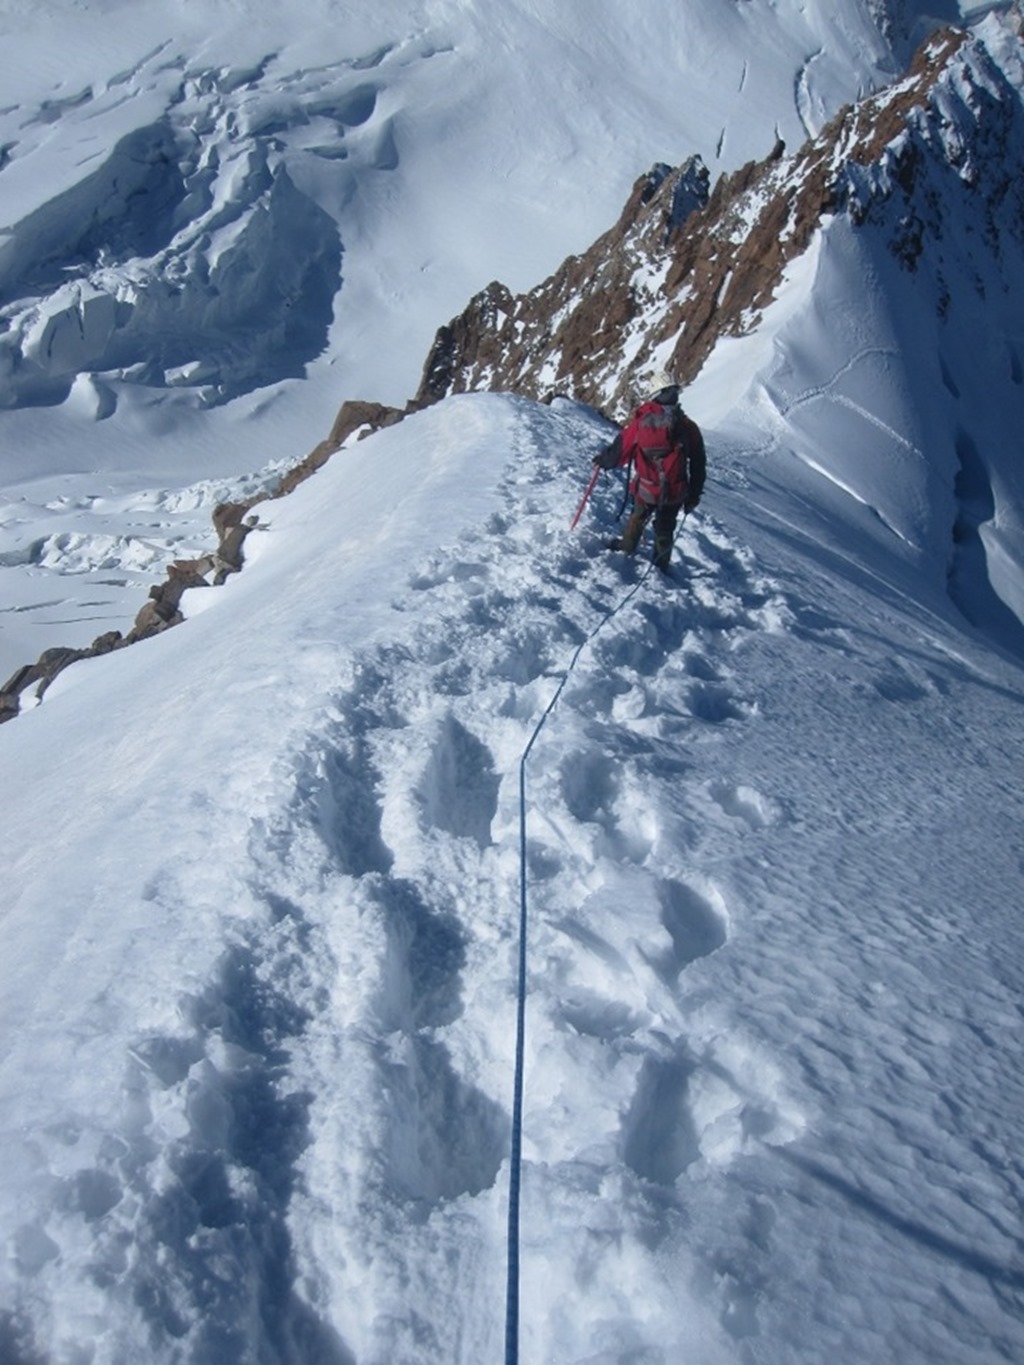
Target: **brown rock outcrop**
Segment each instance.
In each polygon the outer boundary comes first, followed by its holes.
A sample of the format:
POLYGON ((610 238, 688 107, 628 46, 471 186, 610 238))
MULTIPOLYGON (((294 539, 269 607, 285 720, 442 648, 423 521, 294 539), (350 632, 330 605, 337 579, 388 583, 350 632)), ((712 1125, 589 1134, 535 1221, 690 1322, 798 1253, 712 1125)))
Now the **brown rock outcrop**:
MULTIPOLYGON (((842 110, 824 130, 789 158, 778 140, 767 157, 720 178, 708 195, 708 173, 697 157, 675 170, 660 165, 636 182, 619 221, 584 254, 568 258, 554 274, 530 292, 515 296, 495 281, 471 300, 464 312, 439 330, 426 361, 416 403, 421 406, 453 393, 477 389, 511 391, 542 400, 556 391, 595 406, 621 412, 632 405, 639 377, 665 359, 682 384, 692 382, 721 336, 742 334, 754 328, 774 297, 787 264, 805 251, 824 215, 847 208, 854 222, 862 222, 868 211, 849 168, 889 159, 890 171, 909 193, 913 186, 913 144, 896 148, 917 111, 925 111, 936 85, 969 37, 959 29, 944 29, 920 48, 906 76, 887 90, 842 110)), ((875 182, 868 201, 886 192, 875 182)))
POLYGON ((41 700, 54 678, 71 664, 108 653, 152 636, 180 623, 184 618, 179 606, 182 596, 189 588, 219 585, 230 573, 239 571, 242 566, 242 547, 245 537, 258 525, 258 517, 246 515, 248 504, 223 504, 214 510, 214 524, 218 534, 218 550, 198 559, 173 562, 167 571, 165 581, 150 587, 148 599, 137 614, 132 628, 125 634, 115 630, 101 634, 86 648, 57 647, 44 650, 36 662, 19 668, 0 689, 0 724, 15 717, 20 712, 22 695, 35 686, 35 700, 41 700))

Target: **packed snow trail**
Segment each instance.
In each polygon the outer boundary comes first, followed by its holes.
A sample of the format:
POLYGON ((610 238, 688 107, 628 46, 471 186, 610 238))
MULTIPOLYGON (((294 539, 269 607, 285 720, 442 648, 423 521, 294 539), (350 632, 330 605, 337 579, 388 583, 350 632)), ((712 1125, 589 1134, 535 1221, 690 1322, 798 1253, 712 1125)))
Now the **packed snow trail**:
MULTIPOLYGON (((400 642, 361 664, 353 686, 336 702, 343 717, 328 775, 332 839, 365 935, 367 912, 379 923, 386 966, 355 1029, 339 1046, 338 1070, 371 1069, 365 1092, 385 1098, 360 1104, 372 1205, 406 1204, 376 1235, 358 1220, 339 1219, 345 1259, 378 1276, 375 1298, 396 1305, 377 1320, 368 1339, 345 1334, 358 1360, 493 1358, 500 1344, 504 1242, 501 1232, 512 1074, 519 818, 515 778, 523 749, 578 645, 624 596, 644 566, 591 558, 593 547, 564 537, 566 491, 603 434, 593 422, 563 416, 561 431, 546 414, 534 433, 524 404, 519 444, 502 492, 502 512, 412 577, 417 624, 400 642), (399 1289, 425 1235, 459 1269, 450 1314, 432 1313, 437 1285, 399 1289), (366 1036, 366 1016, 374 1011, 388 1047, 366 1036), (442 1211, 446 1200, 460 1200, 463 1216, 453 1223, 442 1211), (481 1034, 481 1017, 498 1024, 481 1034)), ((537 1229, 562 1201, 568 1265, 590 1262, 592 1183, 608 1157, 628 1110, 626 1185, 672 1180, 695 1155, 661 1113, 682 1103, 677 984, 687 966, 726 941, 725 913, 712 892, 643 871, 658 824, 650 797, 640 793, 658 773, 657 742, 633 737, 627 762, 588 739, 578 748, 579 703, 565 698, 571 716, 540 736, 529 812, 528 869, 538 937, 531 943, 525 1146, 523 1359, 574 1358, 594 1331, 630 1350, 648 1329, 693 1352, 693 1322, 675 1324, 679 1289, 643 1248, 626 1294, 616 1257, 598 1274, 615 1309, 605 1326, 579 1322, 552 1323, 538 1296, 537 1229), (577 1095, 566 1102, 548 1095, 537 1050, 561 1052, 567 1034, 577 1095), (596 961, 598 984, 570 1002, 561 997, 581 948, 596 961), (603 1100, 582 1080, 593 1042, 614 1058, 619 1032, 630 1035, 622 1056, 598 1069, 603 1100), (642 976, 632 1004, 605 980, 609 965, 642 976), (555 971, 555 982, 538 985, 538 960, 555 971), (653 1089, 644 1076, 645 1056, 656 1077, 653 1089)), ((669 600, 632 616, 594 646, 602 702, 591 696, 595 663, 583 671, 584 714, 625 707, 640 691, 622 678, 637 650, 645 673, 657 675, 670 640, 662 618, 683 633, 691 610, 669 600)), ((697 690, 712 725, 735 716, 727 689, 702 676, 697 690)), ((728 592, 712 594, 716 627, 730 621, 728 592)), ((337 976, 350 994, 355 961, 348 946, 337 976)), ((341 1130, 313 1147, 333 1151, 341 1130)), ((557 1272, 544 1256, 540 1281, 557 1272)), ((353 1116, 337 1115, 348 1132, 353 1116)))
MULTIPOLYGON (((516 1046, 513 1088, 512 1131, 510 1153, 505 1355, 507 1365, 516 1365, 518 1358, 520 1267, 520 1216, 522 1125, 529 924, 529 891, 527 825, 527 778, 529 757, 548 719, 552 714, 579 658, 604 625, 631 601, 654 569, 652 562, 642 575, 617 603, 612 606, 576 648, 547 706, 542 713, 524 748, 519 765, 520 909, 518 932, 516 1046)), ((602 472, 596 466, 569 529, 574 530, 602 472)))
MULTIPOLYGON (((26 879, 26 913, 4 921, 18 974, 4 998, 3 1112, 4 1224, 14 1229, 2 1340, 13 1362, 94 1360, 468 1363, 501 1357, 516 980, 520 756, 576 651, 646 570, 603 550, 621 494, 605 480, 580 535, 564 531, 587 463, 608 429, 586 410, 479 396, 452 400, 344 452, 283 505, 269 505, 247 569, 182 627, 115 660, 68 670, 41 709, 14 724, 11 752, 52 734, 76 758, 75 713, 114 717, 117 837, 78 814, 64 826, 72 852, 26 879), (79 1001, 68 983, 72 968, 91 983, 79 1001), (160 817, 133 808, 145 789, 160 817)), ((870 596, 815 534, 817 522, 769 486, 770 465, 712 439, 709 494, 678 540, 676 582, 654 575, 585 647, 531 756, 527 851, 531 911, 523 1129, 521 1359, 526 1363, 653 1361, 739 1364, 1010 1359, 1021 1345, 1020 1178, 1012 1158, 1023 1096, 1011 1040, 1019 1023, 1020 929, 1016 921, 1020 672, 905 595, 870 596), (1002 716, 1003 749, 986 748, 968 722, 985 712, 985 735, 1002 716), (985 885, 965 886, 963 840, 972 840, 985 885)), ((61 810, 38 803, 22 818, 55 823, 61 810)))

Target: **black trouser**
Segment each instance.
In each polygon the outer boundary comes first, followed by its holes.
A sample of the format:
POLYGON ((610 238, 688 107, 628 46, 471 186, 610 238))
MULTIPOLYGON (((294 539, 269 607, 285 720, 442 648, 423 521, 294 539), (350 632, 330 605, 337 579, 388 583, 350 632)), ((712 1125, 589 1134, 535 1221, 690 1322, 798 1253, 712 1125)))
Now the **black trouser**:
POLYGON ((647 523, 654 514, 654 562, 660 568, 666 568, 669 564, 678 517, 681 510, 680 504, 658 506, 642 502, 638 499, 635 503, 621 539, 621 549, 630 555, 636 551, 647 523))

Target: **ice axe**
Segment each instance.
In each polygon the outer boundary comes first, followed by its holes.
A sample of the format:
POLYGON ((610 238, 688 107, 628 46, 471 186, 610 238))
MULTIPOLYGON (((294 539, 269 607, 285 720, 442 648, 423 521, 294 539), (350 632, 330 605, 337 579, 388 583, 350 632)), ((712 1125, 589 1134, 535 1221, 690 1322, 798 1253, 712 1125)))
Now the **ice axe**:
POLYGON ((570 531, 575 528, 581 516, 595 486, 598 478, 601 472, 601 467, 595 465, 593 474, 588 484, 578 507, 570 525, 570 531))

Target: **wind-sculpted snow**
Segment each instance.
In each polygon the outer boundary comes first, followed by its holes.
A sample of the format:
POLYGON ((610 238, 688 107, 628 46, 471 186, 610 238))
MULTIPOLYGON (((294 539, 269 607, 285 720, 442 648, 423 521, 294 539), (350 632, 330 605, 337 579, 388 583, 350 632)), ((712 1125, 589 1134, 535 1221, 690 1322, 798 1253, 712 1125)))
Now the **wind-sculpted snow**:
POLYGON ((527 776, 528 984, 522 1247, 522 1360, 818 1363, 824 1349, 851 1363, 885 1358, 959 1365, 965 1338, 995 1360, 1022 1345, 1018 1180, 1011 1159, 1022 1095, 1012 1050, 1020 956, 1016 914, 1020 672, 965 636, 923 580, 889 581, 885 559, 862 562, 800 520, 751 451, 712 441, 708 504, 682 527, 670 580, 603 550, 621 494, 606 478, 578 535, 565 528, 605 424, 578 407, 480 397, 452 400, 344 452, 286 502, 261 508, 270 526, 222 605, 122 657, 69 669, 43 707, 9 728, 15 752, 60 736, 96 690, 90 668, 135 691, 110 713, 128 731, 76 786, 84 801, 45 873, 27 848, 11 868, 21 907, 5 920, 11 977, 5 1008, 22 1012, 3 1061, 4 1224, 11 1229, 0 1338, 12 1362, 72 1360, 87 1339, 95 1361, 475 1362, 501 1355, 519 877, 519 758, 571 659, 584 646, 529 759, 527 776), (23 970, 60 925, 41 909, 60 887, 74 942, 32 994, 23 970), (88 836, 93 781, 120 791, 116 834, 88 836), (364 522, 386 468, 400 490, 385 525, 364 522), (348 527, 311 519, 345 491, 348 527), (134 799, 141 767, 161 811, 148 817, 134 799), (66 991, 69 962, 93 984, 79 1003, 66 991), (171 706, 192 720, 162 740, 171 706), (438 549, 434 516, 453 519, 438 549), (446 495, 461 470, 464 501, 446 495))

